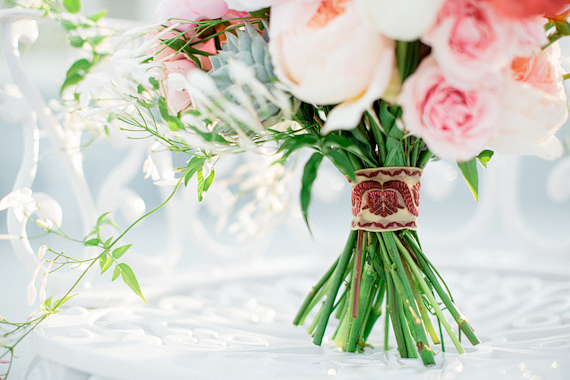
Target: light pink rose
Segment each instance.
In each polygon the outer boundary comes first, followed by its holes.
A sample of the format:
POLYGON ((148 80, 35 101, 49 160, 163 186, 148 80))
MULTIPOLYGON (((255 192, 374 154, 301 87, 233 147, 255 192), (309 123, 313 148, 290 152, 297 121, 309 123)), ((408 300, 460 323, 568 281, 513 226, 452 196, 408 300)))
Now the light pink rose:
MULTIPOLYGON (((228 7, 225 1, 221 0, 163 0, 156 6, 156 13, 159 20, 164 20, 173 19, 165 23, 165 25, 172 25, 182 21, 200 21, 208 19, 213 19, 222 18, 228 11, 228 7)), ((196 27, 196 24, 190 23, 184 23, 176 28, 184 32, 196 27)))
MULTIPOLYGON (((185 109, 190 104, 191 100, 190 96, 186 91, 173 89, 165 85, 166 94, 165 95, 168 107, 175 112, 179 112, 185 109)), ((197 66, 189 60, 185 59, 170 61, 164 62, 165 68, 164 79, 166 79, 172 74, 181 74, 186 77, 187 73, 192 70, 197 69, 197 66)))
POLYGON ((323 133, 336 129, 352 129, 357 125, 366 109, 384 93, 389 83, 394 63, 394 42, 378 33, 362 20, 353 1, 345 0, 303 1, 289 0, 280 2, 271 8, 271 19, 269 48, 277 77, 289 92, 302 101, 322 105, 340 104, 329 113, 323 133))
POLYGON ((437 23, 421 38, 424 42, 432 47, 432 51, 436 58, 447 80, 455 85, 465 89, 472 88, 483 85, 487 82, 498 80, 501 76, 500 71, 507 66, 516 55, 527 54, 540 48, 540 44, 545 41, 544 30, 537 19, 517 20, 499 14, 484 0, 447 0, 440 12, 437 23))
POLYGON ((481 152, 497 128, 497 119, 499 110, 498 101, 499 89, 495 87, 469 90, 463 90, 447 82, 433 55, 428 57, 421 62, 417 70, 404 82, 399 101, 403 111, 402 118, 406 130, 410 133, 423 139, 430 150, 437 156, 443 159, 453 161, 468 161, 481 152))
POLYGON ((514 56, 527 56, 541 51, 542 46, 544 46, 548 43, 548 39, 546 35, 544 26, 547 20, 545 18, 538 16, 530 16, 532 17, 511 20, 514 36, 512 45, 514 56))
POLYGON ((504 70, 505 79, 503 85, 503 92, 500 99, 501 112, 498 123, 498 130, 489 143, 490 148, 499 152, 538 156, 545 159, 553 159, 561 156, 563 152, 562 144, 554 135, 568 118, 567 99, 562 83, 562 69, 560 65, 560 50, 557 44, 544 51, 527 58, 516 58, 508 69, 504 70))

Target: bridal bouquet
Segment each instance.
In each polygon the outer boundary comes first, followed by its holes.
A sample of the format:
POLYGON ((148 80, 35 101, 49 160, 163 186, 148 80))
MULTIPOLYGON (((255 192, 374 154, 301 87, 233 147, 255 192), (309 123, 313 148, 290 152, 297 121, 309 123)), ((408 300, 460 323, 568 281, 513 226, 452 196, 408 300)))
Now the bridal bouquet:
MULTIPOLYGON (((85 121, 109 130, 118 127, 156 140, 158 148, 189 155, 187 165, 179 170, 178 183, 186 183, 196 175, 200 201, 215 179, 215 164, 224 155, 249 151, 273 157, 275 165, 285 165, 301 148, 313 151, 303 170, 300 204, 307 225, 312 186, 323 158, 330 160, 352 185, 352 221, 346 221, 350 234, 338 258, 308 294, 293 323, 300 325, 308 320, 314 344, 321 345, 327 326, 337 325, 331 336, 339 347, 348 352, 364 351, 375 323, 383 319, 386 350, 390 333, 394 333, 401 358, 420 358, 426 366, 435 364, 435 351, 444 350, 443 329, 460 354, 464 352, 460 340, 462 334, 474 345, 480 341, 457 307, 450 290, 422 248, 417 233, 421 171, 433 158, 456 162, 476 199, 478 187, 477 165, 486 167, 494 151, 555 159, 563 154, 563 146, 555 134, 568 117, 558 39, 570 33, 566 17, 568 1, 502 0, 163 0, 156 6, 159 23, 127 32, 116 45, 104 36, 80 31, 97 31, 98 18, 86 23, 72 17, 60 17, 73 44, 91 53, 71 66, 61 93, 67 107, 85 121)), ((62 0, 63 6, 74 15, 81 10, 79 0, 62 0)), ((160 179, 150 155, 143 168, 149 177, 160 179)), ((41 7, 53 13, 54 1, 45 1, 41 7)))

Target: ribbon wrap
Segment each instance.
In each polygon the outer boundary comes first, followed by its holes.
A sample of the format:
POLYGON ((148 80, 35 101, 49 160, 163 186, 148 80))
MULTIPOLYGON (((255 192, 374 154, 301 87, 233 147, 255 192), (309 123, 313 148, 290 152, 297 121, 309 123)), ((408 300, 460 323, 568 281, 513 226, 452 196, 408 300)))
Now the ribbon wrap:
POLYGON ((421 169, 414 167, 384 167, 380 168, 361 169, 355 172, 356 181, 352 183, 352 207, 353 219, 351 225, 351 230, 361 230, 377 232, 384 231, 395 231, 404 229, 417 230, 417 221, 419 202, 421 169))

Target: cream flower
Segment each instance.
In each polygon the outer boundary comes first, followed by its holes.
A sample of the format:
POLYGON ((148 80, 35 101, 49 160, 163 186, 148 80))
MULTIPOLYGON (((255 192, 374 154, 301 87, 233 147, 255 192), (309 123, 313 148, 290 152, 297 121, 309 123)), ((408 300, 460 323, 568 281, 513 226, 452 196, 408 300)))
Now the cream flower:
POLYGON ((411 41, 418 39, 429 28, 433 25, 444 0, 400 0, 396 1, 388 0, 357 0, 358 6, 363 18, 367 20, 374 28, 386 36, 396 40, 411 41))
POLYGON ((271 53, 276 75, 287 91, 304 102, 325 105, 339 104, 329 113, 323 133, 338 129, 352 129, 358 124, 365 110, 384 93, 390 81, 394 60, 394 42, 377 32, 362 20, 354 2, 346 0, 306 1, 289 0, 280 2, 272 7, 269 49, 271 53))

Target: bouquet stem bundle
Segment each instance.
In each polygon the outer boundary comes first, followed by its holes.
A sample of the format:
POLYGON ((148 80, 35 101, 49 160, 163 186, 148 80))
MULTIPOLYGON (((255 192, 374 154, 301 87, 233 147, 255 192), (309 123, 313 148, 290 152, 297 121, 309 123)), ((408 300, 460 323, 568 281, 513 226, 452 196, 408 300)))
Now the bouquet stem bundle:
MULTIPOLYGON (((465 352, 459 340, 462 332, 474 346, 479 340, 458 309, 444 280, 422 250, 416 231, 410 229, 370 231, 353 225, 344 249, 338 258, 308 294, 294 320, 294 324, 303 325, 312 310, 318 307, 316 315, 309 328, 314 344, 321 345, 332 315, 340 321, 332 337, 337 345, 347 352, 362 351, 376 322, 383 316, 385 321, 384 349, 388 349, 390 321, 394 332, 400 358, 421 358, 425 365, 435 365, 433 345, 441 344, 441 349, 445 350, 442 334, 445 330, 459 353, 465 352), (458 327, 459 333, 454 332, 452 325, 444 314, 444 310, 448 311, 458 327), (437 330, 432 319, 432 314, 437 322, 437 330)), ((345 131, 332 132, 351 141, 356 146, 360 145, 357 140, 363 140, 371 149, 365 153, 357 154, 339 149, 347 158, 344 166, 338 164, 338 157, 329 157, 347 177, 352 178, 357 170, 376 168, 399 167, 410 169, 423 168, 432 156, 421 140, 406 135, 394 124, 400 108, 379 100, 373 109, 367 113, 358 129, 349 132, 345 131)), ((306 108, 302 106, 297 115, 301 124, 309 125, 306 108)), ((310 159, 305 168, 303 183, 309 183, 313 172, 310 159)))
POLYGON ((309 293, 294 320, 297 325, 303 324, 310 311, 318 305, 322 298, 326 295, 309 330, 315 344, 320 345, 330 318, 333 314, 340 320, 332 339, 345 351, 352 352, 363 349, 375 323, 383 313, 386 321, 384 348, 388 349, 388 321, 392 322, 399 354, 403 358, 418 358, 418 353, 425 365, 435 365, 434 352, 428 336, 433 344, 442 344, 441 327, 445 329, 459 353, 464 353, 460 340, 442 311, 447 309, 464 335, 475 345, 479 340, 456 306, 449 290, 436 269, 423 252, 414 231, 404 230, 397 232, 371 232, 356 230, 350 232, 345 248, 340 256, 309 293), (429 314, 435 314, 439 324, 439 336, 429 314), (347 284, 343 292, 339 294, 343 281, 347 284), (441 301, 437 302, 436 295, 441 301))

